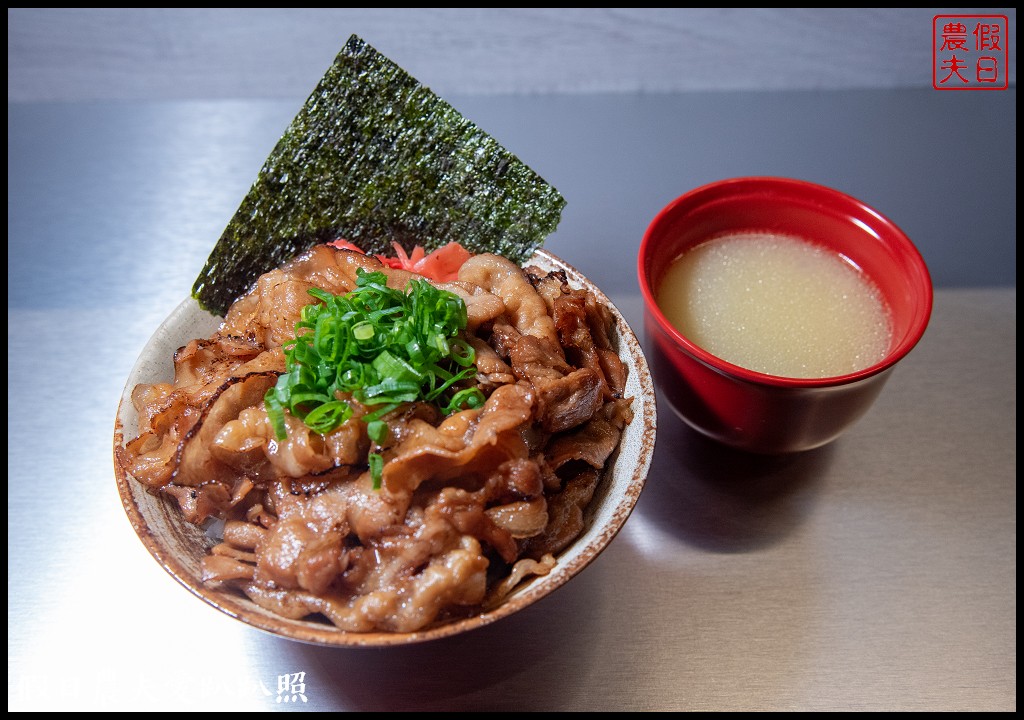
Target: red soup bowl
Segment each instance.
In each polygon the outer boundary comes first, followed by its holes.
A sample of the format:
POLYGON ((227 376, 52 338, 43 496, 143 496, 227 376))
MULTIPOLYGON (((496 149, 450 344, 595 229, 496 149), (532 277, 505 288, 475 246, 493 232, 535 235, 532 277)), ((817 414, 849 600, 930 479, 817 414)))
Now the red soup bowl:
POLYGON ((697 188, 675 199, 654 218, 641 243, 638 266, 639 282, 645 305, 645 347, 655 382, 674 412, 697 431, 730 446, 757 453, 777 454, 807 450, 830 443, 866 413, 896 365, 923 336, 931 314, 933 292, 929 272, 917 248, 894 223, 861 201, 833 189, 793 179, 752 177, 723 180, 697 188), (670 323, 656 301, 667 270, 680 255, 696 245, 725 235, 765 233, 797 237, 838 254, 876 286, 888 310, 891 330, 888 352, 877 362, 853 373, 821 378, 796 378, 765 374, 727 362, 694 343, 670 323))

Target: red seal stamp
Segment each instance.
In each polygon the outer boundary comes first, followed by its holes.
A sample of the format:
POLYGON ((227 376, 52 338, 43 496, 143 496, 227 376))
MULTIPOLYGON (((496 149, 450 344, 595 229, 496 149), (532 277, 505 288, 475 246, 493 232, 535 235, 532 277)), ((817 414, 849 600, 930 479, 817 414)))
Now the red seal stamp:
POLYGON ((933 88, 941 90, 1004 90, 1008 88, 1009 58, 1009 35, 1008 18, 1004 15, 938 15, 933 18, 933 88))

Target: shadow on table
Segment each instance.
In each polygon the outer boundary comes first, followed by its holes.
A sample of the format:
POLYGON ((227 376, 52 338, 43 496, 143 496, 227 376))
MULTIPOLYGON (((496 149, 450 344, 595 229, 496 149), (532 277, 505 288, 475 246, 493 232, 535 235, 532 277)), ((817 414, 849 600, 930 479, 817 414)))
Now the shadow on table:
POLYGON ((598 574, 583 572, 557 593, 557 598, 547 598, 499 622, 459 635, 414 645, 371 649, 350 649, 313 646, 272 638, 262 641, 282 644, 272 652, 281 667, 305 672, 309 705, 293 705, 291 709, 367 711, 523 711, 570 708, 571 697, 594 660, 586 656, 593 644, 586 639, 591 632, 588 608, 600 591, 598 574))
POLYGON ((752 454, 727 447, 696 432, 669 410, 667 402, 660 402, 658 407, 667 409, 658 416, 658 440, 647 482, 636 511, 663 530, 693 545, 715 552, 746 552, 775 544, 796 528, 810 508, 833 456, 834 443, 806 452, 777 456, 752 454))
MULTIPOLYGON (((589 567, 554 594, 494 624, 461 635, 409 646, 374 649, 326 648, 270 639, 283 644, 272 653, 285 670, 307 672, 308 709, 372 711, 503 711, 568 710, 588 707, 587 684, 603 680, 591 674, 607 672, 607 659, 595 654, 610 650, 599 633, 621 638, 616 651, 629 654, 628 629, 595 627, 605 610, 599 603, 614 602, 615 592, 608 589, 608 575, 589 567)), ((780 541, 797 527, 811 508, 833 453, 828 447, 785 457, 763 457, 734 451, 704 438, 669 413, 659 417, 658 442, 647 483, 635 513, 684 542, 715 552, 730 553, 750 552, 780 541)))

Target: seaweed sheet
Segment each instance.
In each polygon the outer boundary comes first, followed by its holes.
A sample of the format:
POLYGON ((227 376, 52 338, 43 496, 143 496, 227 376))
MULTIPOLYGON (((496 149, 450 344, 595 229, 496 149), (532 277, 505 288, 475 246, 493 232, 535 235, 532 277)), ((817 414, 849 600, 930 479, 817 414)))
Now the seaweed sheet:
POLYGON ((315 244, 343 237, 372 253, 390 252, 393 239, 409 250, 418 243, 429 251, 455 240, 472 252, 498 252, 520 263, 527 260, 557 226, 566 200, 537 174, 435 94, 357 36, 352 36, 277 144, 211 254, 193 289, 193 295, 205 309, 221 315, 259 276, 315 244))

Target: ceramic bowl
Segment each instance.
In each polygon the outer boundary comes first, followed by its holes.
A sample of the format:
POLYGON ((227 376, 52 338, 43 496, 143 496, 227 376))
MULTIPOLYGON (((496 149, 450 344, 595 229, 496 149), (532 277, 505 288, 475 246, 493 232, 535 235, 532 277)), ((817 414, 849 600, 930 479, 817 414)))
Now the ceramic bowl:
MULTIPOLYGON (((614 342, 628 370, 627 394, 633 398, 634 419, 624 430, 618 450, 612 457, 587 512, 584 532, 557 557, 557 565, 549 574, 523 582, 498 606, 480 614, 408 633, 369 632, 359 633, 343 631, 325 621, 285 619, 259 607, 237 590, 203 585, 200 563, 216 540, 201 528, 184 521, 174 501, 152 493, 114 463, 118 488, 127 516, 148 551, 175 580, 200 599, 233 618, 274 635, 314 644, 357 647, 401 645, 451 636, 498 621, 547 596, 573 578, 608 546, 628 518, 644 485, 653 454, 656 426, 654 387, 642 349, 630 327, 606 296, 573 267, 546 251, 539 251, 529 263, 547 270, 565 270, 571 286, 590 290, 611 309, 615 319, 614 342)), ((221 320, 201 310, 193 299, 187 299, 156 330, 129 376, 117 413, 114 441, 116 447, 137 434, 138 417, 129 396, 136 384, 170 380, 173 376, 171 360, 174 351, 191 339, 211 335, 221 320)))

